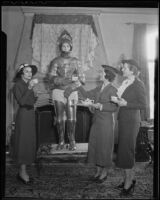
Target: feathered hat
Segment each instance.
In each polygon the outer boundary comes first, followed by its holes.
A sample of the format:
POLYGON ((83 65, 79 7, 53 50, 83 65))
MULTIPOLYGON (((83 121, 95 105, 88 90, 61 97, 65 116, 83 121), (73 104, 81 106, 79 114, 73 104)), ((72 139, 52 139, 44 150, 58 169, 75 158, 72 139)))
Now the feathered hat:
POLYGON ((17 70, 17 73, 19 73, 26 67, 30 67, 32 70, 32 75, 34 76, 37 72, 38 68, 37 70, 37 66, 25 63, 20 65, 19 66, 17 70))
POLYGON ((120 70, 119 70, 115 67, 107 65, 100 65, 104 68, 104 72, 106 70, 108 70, 115 74, 120 74, 121 75, 122 74, 120 70))

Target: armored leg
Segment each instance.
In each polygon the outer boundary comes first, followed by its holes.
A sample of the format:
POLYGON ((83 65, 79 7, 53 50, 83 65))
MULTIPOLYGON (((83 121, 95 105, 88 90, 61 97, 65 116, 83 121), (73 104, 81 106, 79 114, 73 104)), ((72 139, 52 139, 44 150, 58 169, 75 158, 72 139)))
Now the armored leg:
POLYGON ((70 145, 69 146, 69 150, 76 150, 75 134, 76 120, 76 113, 77 107, 73 99, 72 101, 68 101, 67 104, 67 133, 70 145))
POLYGON ((59 138, 59 142, 57 146, 57 150, 60 150, 64 148, 65 140, 64 142, 65 126, 65 105, 61 102, 55 101, 55 109, 57 120, 57 129, 59 138))

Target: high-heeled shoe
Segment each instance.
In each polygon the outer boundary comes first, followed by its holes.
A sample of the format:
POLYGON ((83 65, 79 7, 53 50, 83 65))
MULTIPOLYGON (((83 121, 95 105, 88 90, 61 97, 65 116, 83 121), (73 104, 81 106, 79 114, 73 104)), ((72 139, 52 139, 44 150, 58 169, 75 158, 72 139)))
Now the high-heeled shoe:
POLYGON ((115 186, 115 189, 122 189, 124 186, 124 182, 120 183, 119 185, 115 186))
POLYGON ((18 180, 24 184, 26 184, 26 185, 30 183, 29 179, 28 181, 27 181, 22 178, 19 174, 19 172, 16 177, 17 179, 18 180))
POLYGON ((124 195, 123 196, 131 194, 133 191, 134 193, 134 189, 136 182, 136 180, 133 180, 132 183, 128 189, 123 188, 123 189, 120 194, 120 195, 124 195))
POLYGON ((104 178, 100 179, 100 177, 98 178, 96 182, 98 183, 102 183, 107 180, 107 174, 104 178))
POLYGON ((98 176, 95 177, 95 176, 92 177, 88 180, 93 181, 97 181, 99 178, 99 174, 98 176))

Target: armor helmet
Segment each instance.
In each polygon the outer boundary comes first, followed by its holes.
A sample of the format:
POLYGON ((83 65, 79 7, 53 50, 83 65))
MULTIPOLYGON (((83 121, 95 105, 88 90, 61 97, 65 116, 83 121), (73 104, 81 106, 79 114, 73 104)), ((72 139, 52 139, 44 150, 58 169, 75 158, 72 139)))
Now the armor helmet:
POLYGON ((61 52, 62 45, 65 43, 68 43, 70 46, 70 51, 72 51, 72 38, 70 34, 65 30, 61 33, 61 34, 59 38, 58 37, 59 48, 61 52))

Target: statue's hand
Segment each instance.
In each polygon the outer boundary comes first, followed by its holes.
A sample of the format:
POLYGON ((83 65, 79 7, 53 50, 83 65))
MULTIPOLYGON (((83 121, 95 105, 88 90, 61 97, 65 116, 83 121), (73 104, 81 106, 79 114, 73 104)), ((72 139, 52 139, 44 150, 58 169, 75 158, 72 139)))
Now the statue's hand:
POLYGON ((64 78, 62 82, 63 85, 67 85, 71 83, 72 82, 71 78, 64 78))
POLYGON ((74 91, 72 87, 68 86, 65 90, 64 93, 64 97, 68 98, 73 91, 74 91))
POLYGON ((79 77, 78 79, 78 76, 72 76, 72 81, 74 82, 78 81, 79 77))

